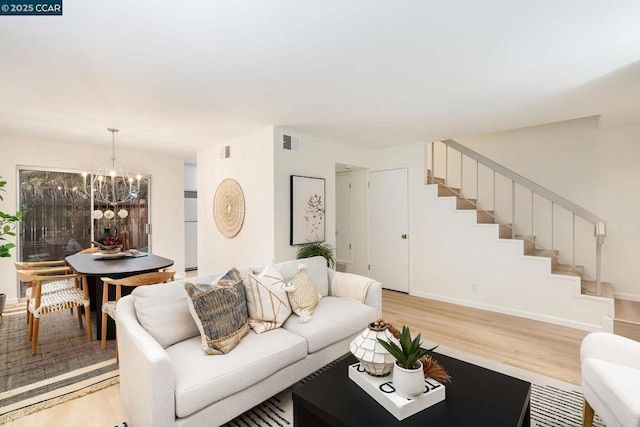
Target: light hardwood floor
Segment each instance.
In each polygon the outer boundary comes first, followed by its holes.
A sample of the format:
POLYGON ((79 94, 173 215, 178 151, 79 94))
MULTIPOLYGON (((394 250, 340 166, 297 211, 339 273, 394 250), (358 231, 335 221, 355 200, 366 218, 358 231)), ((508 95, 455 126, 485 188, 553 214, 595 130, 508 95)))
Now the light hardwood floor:
MULTIPOLYGON (((420 332, 424 340, 460 350, 575 384, 580 384, 579 346, 587 332, 530 320, 414 297, 393 291, 383 290, 383 318, 399 327, 407 324, 414 334, 420 332)), ((14 421, 7 426, 63 425, 69 427, 90 425, 103 426, 114 426, 127 419, 119 397, 119 385, 111 387, 14 421)))

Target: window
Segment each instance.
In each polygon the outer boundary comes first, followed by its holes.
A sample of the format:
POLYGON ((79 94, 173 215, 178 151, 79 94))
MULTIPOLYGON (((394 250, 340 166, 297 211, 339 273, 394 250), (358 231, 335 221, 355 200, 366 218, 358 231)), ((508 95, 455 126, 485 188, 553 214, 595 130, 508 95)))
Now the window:
MULTIPOLYGON (((104 228, 115 227, 119 232, 128 231, 131 247, 144 251, 150 251, 149 226, 149 199, 150 177, 142 177, 139 192, 131 200, 113 207, 107 205, 93 204, 92 198, 84 191, 82 173, 75 171, 64 171, 51 169, 19 168, 19 209, 24 215, 18 240, 19 258, 22 261, 60 260, 80 250, 91 246, 91 242, 104 233, 104 228), (104 211, 111 208, 117 214, 113 219, 94 219, 93 210, 104 211), (127 215, 124 219, 117 215, 120 209, 127 210, 127 215)), ((24 290, 21 286, 19 295, 24 297, 24 290)))

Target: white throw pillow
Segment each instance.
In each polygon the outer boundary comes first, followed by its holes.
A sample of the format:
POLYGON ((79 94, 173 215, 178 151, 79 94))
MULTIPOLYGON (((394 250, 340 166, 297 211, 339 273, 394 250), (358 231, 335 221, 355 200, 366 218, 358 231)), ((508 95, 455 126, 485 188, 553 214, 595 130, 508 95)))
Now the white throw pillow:
POLYGON ((246 289, 247 305, 249 317, 249 323, 254 332, 260 333, 280 327, 285 320, 289 317, 292 311, 287 294, 286 285, 279 271, 272 262, 264 268, 264 270, 257 276, 250 272, 244 282, 246 289))
POLYGON ((200 335, 197 326, 189 311, 187 300, 188 296, 184 288, 186 280, 181 280, 163 284, 136 287, 132 293, 138 321, 151 336, 164 348, 168 347, 176 343, 200 335))

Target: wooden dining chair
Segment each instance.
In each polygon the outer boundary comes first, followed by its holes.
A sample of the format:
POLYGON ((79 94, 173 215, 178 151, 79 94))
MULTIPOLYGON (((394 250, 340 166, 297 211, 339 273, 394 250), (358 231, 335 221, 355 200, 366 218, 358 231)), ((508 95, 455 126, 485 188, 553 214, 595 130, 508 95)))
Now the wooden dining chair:
MULTIPOLYGON (((107 320, 107 316, 111 317, 115 322, 116 318, 116 306, 118 301, 121 297, 121 287, 126 286, 133 287, 165 283, 173 280, 175 274, 175 270, 165 269, 164 271, 147 273, 140 274, 119 279, 114 279, 107 277, 102 277, 103 285, 102 315, 101 334, 102 349, 106 349, 107 320), (109 300, 109 286, 115 286, 115 300, 109 300)), ((118 359, 117 340, 117 329, 116 332, 116 356, 118 359)))
MULTIPOLYGON (((27 306, 31 316, 31 321, 29 322, 28 335, 29 339, 32 340, 32 355, 36 355, 38 341, 40 317, 45 314, 75 307, 84 307, 85 321, 88 341, 91 341, 92 337, 90 306, 89 295, 86 276, 79 274, 65 274, 43 275, 37 270, 17 270, 18 277, 21 281, 32 284, 33 288, 32 298, 27 306), (74 280, 74 287, 57 291, 46 295, 42 293, 43 285, 45 284, 68 279, 74 280)), ((77 308, 78 324, 82 329, 82 311, 77 308)))
MULTIPOLYGON (((66 263, 63 259, 58 261, 19 262, 14 262, 16 270, 30 270, 35 275, 51 276, 52 275, 66 275, 74 272, 66 263)), ((48 281, 42 285, 42 294, 46 295, 55 292, 75 287, 75 282, 70 278, 65 278, 55 281, 48 281)), ((30 312, 28 307, 33 295, 33 283, 24 283, 27 287, 25 290, 25 295, 27 302, 26 309, 27 323, 29 324, 31 320, 30 312)))

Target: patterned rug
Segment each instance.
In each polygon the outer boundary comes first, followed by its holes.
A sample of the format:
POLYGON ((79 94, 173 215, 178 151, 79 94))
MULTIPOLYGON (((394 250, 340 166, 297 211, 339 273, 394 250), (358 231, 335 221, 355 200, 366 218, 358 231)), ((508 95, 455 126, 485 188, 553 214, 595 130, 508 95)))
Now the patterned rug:
POLYGON ((87 394, 118 382, 118 365, 115 359, 114 341, 108 341, 107 349, 103 350, 99 340, 95 340, 95 313, 93 317, 94 342, 87 342, 85 329, 78 326, 76 313, 71 314, 68 310, 41 316, 37 355, 31 356, 31 342, 27 337, 27 326, 24 304, 5 308, 0 326, 0 424, 87 394))
MULTIPOLYGON (((583 399, 579 386, 567 383, 528 371, 485 359, 443 346, 438 346, 437 352, 502 373, 528 381, 532 383, 531 398, 531 427, 582 427, 582 405, 583 399)), ((331 366, 331 364, 286 390, 248 411, 225 425, 225 427, 284 427, 293 425, 293 406, 291 397, 292 389, 308 381, 331 366)), ((593 422, 593 427, 606 427, 596 414, 593 422)))

